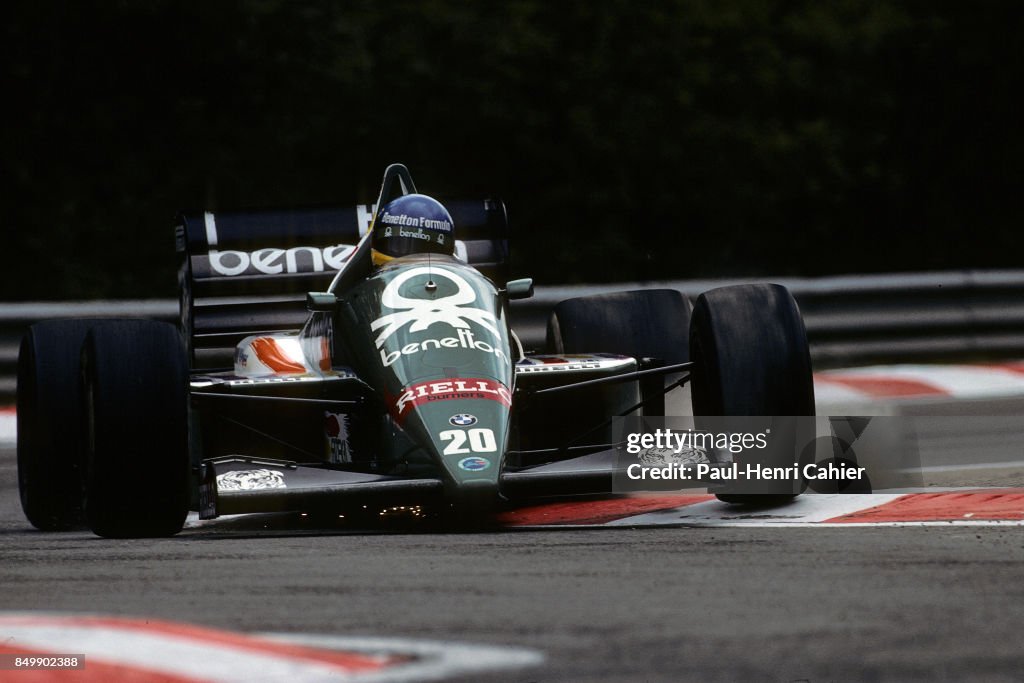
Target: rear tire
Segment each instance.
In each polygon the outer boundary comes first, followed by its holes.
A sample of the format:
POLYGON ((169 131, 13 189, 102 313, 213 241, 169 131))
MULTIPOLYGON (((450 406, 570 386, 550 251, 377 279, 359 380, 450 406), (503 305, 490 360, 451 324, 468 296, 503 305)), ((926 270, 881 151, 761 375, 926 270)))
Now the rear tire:
POLYGON ((548 347, 555 353, 562 354, 603 352, 631 356, 638 359, 657 358, 665 364, 683 363, 689 360, 688 340, 687 335, 692 307, 691 302, 677 290, 637 290, 582 297, 565 300, 556 305, 548 323, 548 347))
MULTIPOLYGON (((691 303, 676 290, 637 290, 573 298, 561 301, 553 309, 547 328, 547 349, 556 354, 613 354, 633 357, 639 362, 654 358, 661 364, 683 363, 688 359, 687 332, 691 303)), ((522 435, 519 447, 525 450, 565 445, 607 447, 614 442, 613 416, 625 414, 642 402, 644 416, 662 416, 666 413, 664 389, 675 376, 654 375, 641 380, 604 385, 538 399, 525 404, 518 413, 517 432, 522 435)), ((564 381, 556 375, 537 376, 538 386, 552 386, 564 381)))
MULTIPOLYGON (((610 353, 630 356, 636 359, 641 369, 683 363, 689 360, 688 331, 692 305, 679 291, 667 290, 637 290, 575 298, 560 302, 554 309, 548 324, 548 347, 560 354, 587 353, 610 353)), ((643 415, 650 417, 667 415, 664 390, 679 378, 678 374, 650 376, 640 381, 640 396, 645 401, 643 415)), ((685 397, 676 397, 682 401, 675 411, 685 410, 685 397)), ((608 415, 601 415, 600 419, 607 419, 608 415)))
POLYGON ((96 324, 86 337, 82 352, 87 441, 85 511, 88 525, 97 535, 115 538, 170 536, 182 530, 190 500, 190 468, 187 432, 188 371, 185 351, 175 326, 150 320, 124 320, 96 324))
POLYGON ((55 320, 37 323, 29 328, 21 342, 18 360, 17 393, 17 455, 19 492, 23 510, 31 525, 43 531, 60 531, 82 527, 82 430, 80 408, 79 353, 88 329, 95 320, 55 320))
MULTIPOLYGON (((693 362, 691 387, 694 416, 748 416, 769 418, 779 416, 813 416, 815 412, 812 370, 805 327, 797 305, 788 291, 780 285, 752 284, 719 288, 701 294, 695 305, 690 332, 690 346, 693 362)), ((772 505, 791 500, 796 494, 776 490, 765 494, 717 493, 717 497, 724 502, 752 505, 772 505)), ((791 466, 798 436, 794 432, 778 442, 777 452, 788 461, 768 465, 791 466)))

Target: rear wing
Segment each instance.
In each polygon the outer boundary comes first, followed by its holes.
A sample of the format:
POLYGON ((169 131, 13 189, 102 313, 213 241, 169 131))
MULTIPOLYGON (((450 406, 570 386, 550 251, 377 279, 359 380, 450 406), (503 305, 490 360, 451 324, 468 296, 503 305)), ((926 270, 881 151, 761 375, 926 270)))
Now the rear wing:
MULTIPOLYGON (((186 214, 180 216, 176 228, 176 247, 179 258, 180 320, 194 369, 230 368, 234 347, 244 336, 300 328, 306 320, 305 295, 307 291, 325 291, 370 224, 373 207, 363 205, 346 209, 335 208, 186 214)), ((470 201, 442 201, 453 217, 457 237, 456 254, 500 286, 505 284, 509 275, 509 228, 505 206, 500 199, 470 201)))

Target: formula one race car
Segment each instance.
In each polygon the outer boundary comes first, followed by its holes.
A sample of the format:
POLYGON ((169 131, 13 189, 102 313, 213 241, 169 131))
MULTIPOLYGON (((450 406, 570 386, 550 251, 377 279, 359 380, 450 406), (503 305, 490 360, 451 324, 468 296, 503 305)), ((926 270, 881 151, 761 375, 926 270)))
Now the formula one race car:
MULTIPOLYGON (((450 202, 430 216, 393 208, 420 198, 405 166, 388 166, 376 205, 354 209, 185 215, 177 230, 181 270, 181 327, 153 320, 60 320, 33 325, 21 344, 18 375, 18 461, 21 502, 29 521, 40 530, 61 530, 85 523, 97 534, 110 537, 163 536, 181 531, 190 506, 204 519, 245 512, 382 510, 394 506, 432 506, 456 517, 482 516, 502 506, 542 497, 610 493, 615 469, 612 417, 624 415, 663 416, 667 393, 690 384, 694 415, 814 415, 811 369, 803 321, 789 292, 777 285, 737 285, 703 293, 694 305, 676 290, 631 291, 569 299, 558 304, 550 316, 544 353, 527 353, 509 325, 509 301, 532 296, 531 279, 508 280, 508 228, 501 201, 450 202), (378 253, 378 241, 387 238, 415 247, 407 255, 378 253)), ((744 502, 744 495, 721 494, 723 499, 744 502)))

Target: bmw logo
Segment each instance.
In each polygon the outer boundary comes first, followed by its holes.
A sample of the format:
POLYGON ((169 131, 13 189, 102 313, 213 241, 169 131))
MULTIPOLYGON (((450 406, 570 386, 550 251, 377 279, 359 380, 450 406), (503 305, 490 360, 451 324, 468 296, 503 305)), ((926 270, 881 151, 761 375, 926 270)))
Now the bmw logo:
POLYGON ((477 423, 477 418, 470 414, 455 414, 449 420, 450 424, 454 426, 471 426, 477 423))
POLYGON ((468 457, 459 461, 458 466, 462 469, 467 471, 476 472, 484 470, 490 467, 491 464, 489 460, 479 457, 468 457))

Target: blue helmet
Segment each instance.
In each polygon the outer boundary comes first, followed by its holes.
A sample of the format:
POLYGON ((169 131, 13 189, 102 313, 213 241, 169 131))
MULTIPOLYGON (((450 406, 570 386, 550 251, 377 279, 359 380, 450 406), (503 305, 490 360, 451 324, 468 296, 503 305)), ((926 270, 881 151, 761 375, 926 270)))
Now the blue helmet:
POLYGON ((378 209, 373 226, 372 242, 374 262, 379 265, 395 258, 412 254, 431 253, 454 255, 454 223, 448 211, 436 200, 423 194, 408 194, 395 199, 378 209))

